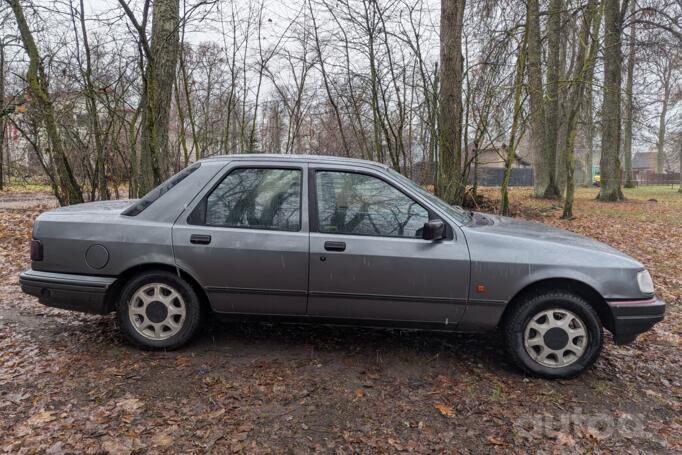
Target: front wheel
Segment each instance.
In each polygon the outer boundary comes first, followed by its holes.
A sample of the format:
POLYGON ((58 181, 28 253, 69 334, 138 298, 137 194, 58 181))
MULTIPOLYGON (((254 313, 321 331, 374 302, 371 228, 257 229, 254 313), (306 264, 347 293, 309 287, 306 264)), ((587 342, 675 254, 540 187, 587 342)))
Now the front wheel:
POLYGON ((179 348, 191 339, 199 329, 201 318, 201 305, 196 293, 190 284, 176 275, 166 271, 150 271, 141 273, 129 281, 122 290, 117 306, 117 315, 122 334, 130 342, 140 348, 150 350, 170 350, 179 348))
POLYGON ((590 367, 596 360, 601 352, 603 341, 603 329, 599 318, 595 311, 582 297, 566 292, 548 292, 529 297, 514 309, 506 319, 503 328, 508 350, 515 363, 531 374, 546 378, 567 378, 577 376, 590 367))

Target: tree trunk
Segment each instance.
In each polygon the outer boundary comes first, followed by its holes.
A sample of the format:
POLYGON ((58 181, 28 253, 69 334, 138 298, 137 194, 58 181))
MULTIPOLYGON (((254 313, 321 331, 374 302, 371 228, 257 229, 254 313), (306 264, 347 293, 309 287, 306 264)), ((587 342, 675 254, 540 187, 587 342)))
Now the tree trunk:
POLYGON ((590 67, 587 77, 587 80, 591 82, 586 88, 584 109, 583 114, 584 115, 585 131, 586 153, 584 165, 584 177, 583 186, 587 187, 591 187, 593 183, 593 167, 594 145, 594 123, 593 98, 594 65, 590 67))
POLYGON ((559 81, 561 74, 561 13, 564 5, 562 0, 551 0, 548 12, 548 36, 547 91, 545 112, 547 120, 545 132, 546 136, 544 151, 548 183, 542 195, 546 198, 561 198, 561 191, 557 183, 557 140, 560 128, 559 121, 560 114, 559 107, 559 81))
POLYGON ((538 0, 527 0, 527 16, 526 20, 528 31, 527 54, 528 92, 529 96, 529 117, 531 146, 533 159, 534 183, 534 195, 538 197, 544 197, 550 185, 550 177, 553 173, 555 163, 547 161, 546 147, 547 127, 545 114, 543 80, 542 75, 542 51, 538 0))
POLYGON ((177 66, 179 42, 179 0, 156 0, 153 4, 151 45, 145 73, 145 84, 143 98, 141 147, 138 186, 138 196, 145 194, 164 180, 168 173, 169 140, 168 133, 169 117, 177 66))
POLYGON ((29 89, 39 106, 39 113, 46 127, 46 131, 51 147, 51 155, 56 172, 57 192, 56 196, 61 206, 83 202, 82 192, 74 176, 69 162, 64 150, 62 139, 60 135, 55 117, 54 107, 48 89, 47 80, 39 53, 32 34, 24 15, 20 0, 7 0, 14 13, 25 50, 29 58, 29 64, 26 75, 29 89))
MULTIPOLYGON (((188 77, 186 69, 185 54, 184 47, 182 47, 179 52, 179 64, 181 72, 181 76, 183 92, 187 105, 187 113, 192 135, 192 144, 189 153, 191 156, 192 151, 195 150, 195 158, 197 161, 202 158, 201 155, 201 149, 197 146, 198 138, 193 110, 188 77)), ((231 100, 230 100, 227 107, 228 111, 228 119, 231 112, 231 100)), ((226 134, 225 144, 227 144, 228 137, 226 134)), ((184 46, 184 42, 180 45, 184 46)))
POLYGON ((440 77, 439 110, 439 157, 438 174, 436 182, 436 193, 448 203, 461 204, 464 196, 465 184, 462 177, 461 162, 462 94, 462 77, 463 63, 461 42, 463 15, 466 0, 441 0, 440 48, 440 77))
POLYGON ((600 167, 600 191, 596 199, 603 201, 618 201, 623 200, 621 185, 621 167, 619 155, 621 128, 621 101, 620 97, 622 61, 621 57, 621 31, 620 0, 604 0, 605 6, 604 71, 603 92, 601 152, 600 167))
POLYGON ((347 142, 343 125, 342 119, 335 96, 332 93, 328 75, 326 70, 325 63, 319 38, 318 28, 312 3, 312 0, 308 0, 308 4, 310 15, 312 21, 315 44, 315 49, 319 63, 321 73, 325 90, 330 106, 332 107, 341 139, 344 152, 346 156, 350 157, 350 149, 347 142))
POLYGON ((524 31, 524 37, 518 53, 516 65, 516 72, 514 84, 514 109, 509 143, 507 153, 504 176, 501 187, 501 214, 505 216, 509 215, 509 201, 508 188, 513 162, 516 156, 516 138, 521 111, 522 103, 522 92, 525 69, 527 43, 528 37, 528 26, 524 31))
POLYGON ((566 191, 562 218, 570 220, 573 216, 573 205, 575 189, 575 155, 574 150, 577 131, 577 121, 583 99, 585 86, 593 82, 585 78, 592 73, 591 69, 595 63, 599 40, 599 31, 601 24, 601 15, 598 11, 597 0, 590 0, 584 13, 579 35, 579 45, 573 74, 570 86, 570 93, 567 103, 568 107, 567 130, 563 152, 566 157, 566 191))
POLYGON ((680 184, 678 190, 681 194, 682 192, 682 135, 680 135, 679 142, 679 155, 680 175, 680 184))
POLYGON ((1 114, 4 108, 5 96, 4 82, 5 76, 5 65, 4 42, 0 39, 0 191, 4 190, 4 153, 5 125, 4 116, 1 114))
POLYGON ((92 79, 92 64, 91 53, 85 21, 85 17, 84 0, 80 0, 80 23, 86 60, 86 65, 83 74, 85 84, 86 100, 88 114, 90 118, 92 131, 95 142, 95 166, 94 177, 92 187, 92 198, 94 201, 95 186, 97 189, 101 200, 108 200, 108 194, 106 178, 105 155, 100 122, 98 113, 96 96, 94 86, 92 79))
POLYGON ((665 158, 665 147, 666 125, 666 120, 671 91, 670 83, 672 70, 672 63, 666 60, 662 75, 663 95, 660 114, 659 117, 659 124, 657 140, 657 155, 656 172, 660 174, 664 172, 665 158))
POLYGON ((635 34, 636 27, 635 16, 636 2, 632 1, 630 7, 631 21, 628 48, 627 73, 625 95, 626 97, 624 109, 624 131, 623 146, 625 182, 624 186, 627 188, 634 188, 634 182, 632 168, 632 145, 633 123, 633 87, 635 63, 635 43, 636 45, 635 34))

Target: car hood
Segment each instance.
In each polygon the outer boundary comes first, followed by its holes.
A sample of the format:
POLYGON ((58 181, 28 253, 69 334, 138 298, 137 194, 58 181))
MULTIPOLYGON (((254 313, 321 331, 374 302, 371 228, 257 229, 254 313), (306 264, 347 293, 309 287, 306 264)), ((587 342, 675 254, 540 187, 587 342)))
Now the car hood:
POLYGON ((117 214, 121 213, 125 209, 134 203, 137 200, 113 200, 109 201, 100 201, 77 204, 61 207, 51 210, 46 213, 61 215, 66 215, 70 214, 77 215, 94 215, 117 214))
POLYGON ((514 218, 488 214, 482 214, 476 213, 474 217, 475 224, 471 225, 473 229, 489 232, 498 235, 544 242, 596 252, 608 254, 637 262, 634 258, 608 245, 593 239, 562 229, 557 228, 540 223, 522 220, 514 218), (481 218, 488 218, 487 222, 481 218))

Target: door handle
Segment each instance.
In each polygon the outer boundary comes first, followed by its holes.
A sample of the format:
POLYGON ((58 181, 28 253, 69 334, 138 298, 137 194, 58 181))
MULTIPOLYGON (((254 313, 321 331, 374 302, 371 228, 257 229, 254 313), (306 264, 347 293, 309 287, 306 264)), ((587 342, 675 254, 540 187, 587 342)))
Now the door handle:
POLYGON ((193 234, 190 237, 190 243, 194 244, 198 244, 207 245, 211 243, 211 236, 209 235, 193 234))
POLYGON ((346 243, 341 241, 325 241, 324 246, 325 250, 330 251, 345 251, 346 247, 346 243))

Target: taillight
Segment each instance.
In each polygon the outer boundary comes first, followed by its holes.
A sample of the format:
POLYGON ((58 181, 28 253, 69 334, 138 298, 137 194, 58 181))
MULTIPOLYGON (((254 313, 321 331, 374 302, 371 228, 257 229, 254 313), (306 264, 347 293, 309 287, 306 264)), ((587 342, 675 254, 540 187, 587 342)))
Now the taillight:
POLYGON ((30 245, 30 257, 32 261, 43 261, 43 248, 42 243, 38 240, 32 239, 30 245))

